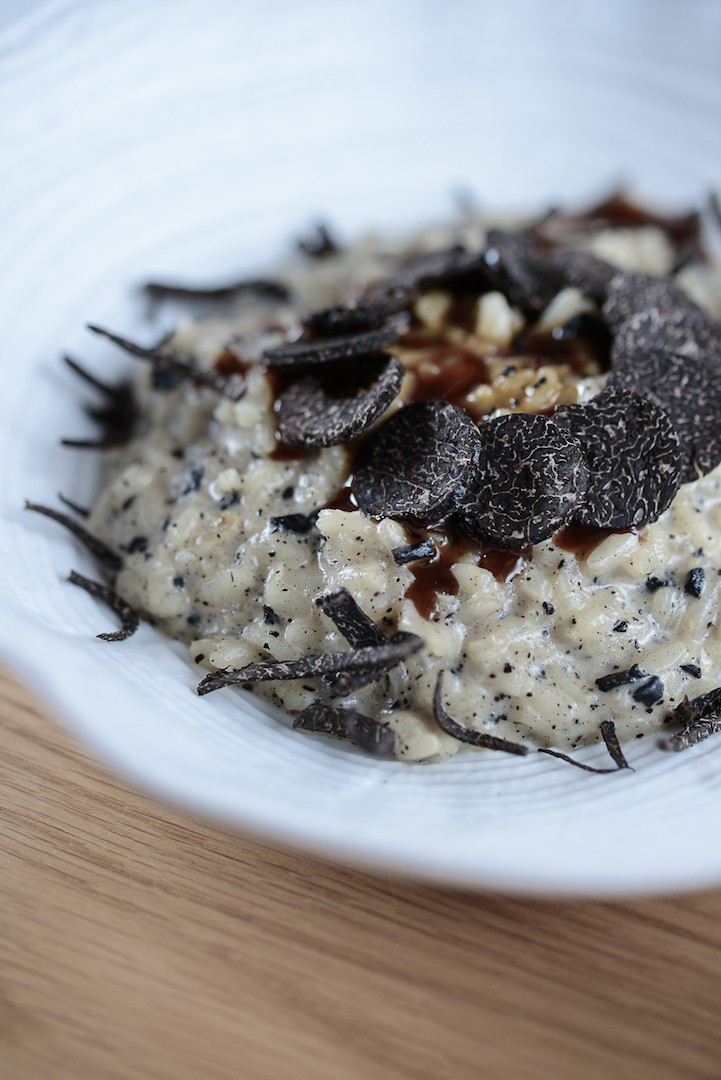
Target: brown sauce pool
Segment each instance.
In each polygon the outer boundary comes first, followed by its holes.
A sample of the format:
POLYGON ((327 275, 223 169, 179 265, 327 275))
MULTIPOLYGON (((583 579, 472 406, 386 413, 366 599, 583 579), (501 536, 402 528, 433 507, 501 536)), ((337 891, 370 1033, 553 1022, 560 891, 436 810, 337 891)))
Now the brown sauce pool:
POLYGON ((439 614, 438 603, 439 594, 454 596, 458 593, 458 582, 451 568, 463 557, 472 552, 476 552, 475 564, 489 570, 499 583, 509 581, 521 570, 530 554, 530 548, 520 552, 511 552, 487 548, 482 550, 471 538, 442 539, 442 534, 431 532, 430 537, 436 544, 437 552, 433 558, 407 564, 414 578, 406 593, 421 617, 429 621, 439 614))
POLYGON ((631 529, 621 529, 617 530, 591 527, 578 524, 573 524, 561 530, 554 535, 553 541, 556 546, 575 555, 578 559, 586 559, 607 537, 620 533, 629 533, 635 531, 631 529))

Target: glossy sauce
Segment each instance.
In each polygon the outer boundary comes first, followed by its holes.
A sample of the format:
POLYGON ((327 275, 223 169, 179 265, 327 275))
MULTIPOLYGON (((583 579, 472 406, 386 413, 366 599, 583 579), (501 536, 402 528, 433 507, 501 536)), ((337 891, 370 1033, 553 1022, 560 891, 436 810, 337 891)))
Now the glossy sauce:
POLYGON ((411 600, 422 619, 431 620, 439 614, 438 603, 439 594, 454 596, 458 593, 458 582, 451 568, 471 552, 477 552, 475 564, 489 570, 499 583, 509 581, 521 570, 530 554, 530 548, 520 552, 511 552, 487 548, 482 550, 471 538, 464 537, 444 540, 438 531, 429 535, 438 548, 433 558, 407 564, 415 579, 406 592, 407 598, 411 600))
POLYGON ((219 355, 215 361, 215 367, 218 373, 227 379, 233 375, 244 375, 249 369, 251 365, 240 358, 232 349, 226 348, 219 355))
POLYGON ((301 447, 292 447, 288 446, 282 442, 278 431, 276 429, 275 438, 275 449, 267 456, 274 461, 295 461, 304 459, 308 453, 308 449, 301 447))
POLYGON ((322 509, 334 510, 338 510, 346 512, 351 512, 358 509, 358 505, 352 490, 351 482, 348 482, 327 502, 323 505, 322 509))
POLYGON ((531 557, 532 549, 528 547, 520 551, 511 551, 488 548, 484 549, 479 561, 479 566, 490 571, 496 580, 501 583, 511 581, 523 568, 527 560, 531 557))
POLYGON ((579 559, 584 559, 606 539, 610 536, 620 533, 628 533, 635 530, 629 529, 623 529, 617 530, 591 527, 578 524, 573 524, 561 530, 554 535, 553 541, 556 546, 575 555, 579 559))
POLYGON ((460 345, 446 342, 432 346, 428 358, 431 364, 439 366, 440 370, 429 375, 418 368, 413 368, 414 382, 412 391, 405 399, 407 404, 426 399, 443 400, 455 405, 463 405, 467 395, 480 384, 490 382, 486 362, 474 353, 460 345))

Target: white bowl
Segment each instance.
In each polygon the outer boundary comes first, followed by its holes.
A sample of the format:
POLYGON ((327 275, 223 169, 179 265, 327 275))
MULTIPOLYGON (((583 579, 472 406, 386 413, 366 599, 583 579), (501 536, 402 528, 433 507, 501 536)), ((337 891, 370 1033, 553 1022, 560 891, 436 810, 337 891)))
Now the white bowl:
MULTIPOLYGON (((412 766, 371 760, 340 745, 294 734, 276 713, 229 691, 199 700, 182 649, 145 626, 128 642, 113 646, 96 640, 106 616, 87 595, 65 584, 69 569, 93 570, 73 540, 51 522, 22 512, 24 498, 56 504, 58 490, 82 503, 90 498, 99 477, 97 456, 59 448, 58 438, 82 429, 81 393, 57 359, 66 348, 112 374, 131 365, 82 330, 87 319, 148 335, 132 284, 157 274, 209 278, 266 268, 308 224, 322 216, 349 236, 370 225, 396 228, 451 214, 451 192, 469 187, 486 206, 537 208, 550 201, 589 198, 628 178, 647 197, 685 207, 721 181, 716 137, 721 125, 720 8, 612 0, 602 4, 516 2, 410 6, 380 1, 237 4, 226 2, 103 5, 77 0, 43 8, 0 37, 1 139, 12 172, 4 177, 0 304, 3 350, 0 447, 4 468, 0 570, 4 599, 0 632, 2 653, 59 714, 113 765, 148 789, 265 838, 352 863, 467 886, 559 895, 615 895, 721 884, 721 845, 709 825, 721 814, 721 741, 713 740, 679 756, 661 754, 649 739, 627 749, 636 772, 594 777, 544 757, 462 756, 439 766, 412 766)), ((601 760, 604 749, 595 747, 583 760, 601 760)))

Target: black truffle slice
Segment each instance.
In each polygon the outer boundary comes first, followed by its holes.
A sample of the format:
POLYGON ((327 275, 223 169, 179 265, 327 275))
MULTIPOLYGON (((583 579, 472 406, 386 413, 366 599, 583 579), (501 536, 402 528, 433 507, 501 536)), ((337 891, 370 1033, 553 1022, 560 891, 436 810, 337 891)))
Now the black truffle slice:
POLYGON ((379 675, 395 666, 423 647, 424 641, 416 635, 400 631, 380 644, 335 653, 315 654, 289 661, 273 661, 253 663, 241 669, 212 672, 202 680, 197 689, 200 696, 229 685, 319 677, 340 672, 377 671, 379 675))
POLYGON ((589 464, 590 476, 585 498, 574 511, 574 520, 587 526, 615 529, 637 527, 656 520, 670 504, 681 483, 684 466, 684 454, 672 421, 664 411, 652 402, 624 389, 610 386, 588 404, 561 406, 554 415, 555 422, 571 431, 583 446, 589 464))
POLYGON ((382 644, 386 640, 384 634, 368 615, 362 610, 349 592, 343 587, 334 592, 318 598, 315 602, 332 621, 351 646, 357 648, 382 644))
POLYGON ((707 322, 707 316, 681 287, 671 277, 656 277, 639 273, 618 271, 609 283, 607 298, 602 309, 604 318, 612 330, 616 330, 632 316, 640 312, 654 309, 664 316, 681 310, 693 316, 701 322, 707 322))
POLYGON ((613 338, 610 355, 612 369, 629 363, 633 365, 642 364, 646 358, 659 351, 697 359, 721 362, 721 329, 715 326, 704 316, 682 307, 663 312, 656 307, 632 314, 617 330, 613 338))
POLYGON ((491 275, 491 286, 505 293, 509 300, 528 313, 540 313, 556 295, 561 278, 557 271, 548 263, 538 242, 529 231, 511 232, 499 229, 491 229, 488 234, 485 255, 485 263, 491 275))
POLYGON ((691 357, 683 357, 660 351, 635 358, 633 362, 621 364, 610 375, 607 389, 615 387, 634 392, 666 413, 679 438, 684 456, 681 483, 690 482, 710 471, 721 462, 721 366, 691 357))
POLYGON ((399 392, 404 378, 404 369, 398 360, 385 354, 355 362, 352 371, 345 372, 334 369, 321 375, 307 374, 294 381, 280 396, 277 403, 278 427, 281 440, 285 445, 295 447, 325 447, 339 445, 358 436, 383 415, 399 392))
POLYGON ((369 515, 429 522, 442 518, 457 506, 465 494, 481 460, 482 449, 478 428, 468 414, 458 407, 442 401, 425 400, 410 405, 395 413, 369 440, 358 463, 353 483, 353 491, 360 508, 369 515))
POLYGON ((552 253, 549 261, 552 268, 558 272, 564 282, 576 286, 593 299, 600 302, 606 298, 612 280, 618 273, 617 268, 587 251, 581 250, 563 250, 552 253))
POLYGON ((377 353, 397 340, 400 330, 393 325, 360 333, 344 335, 319 341, 304 341, 276 347, 263 353, 262 362, 269 367, 301 369, 334 363, 338 360, 368 356, 377 353))
POLYGON ((392 756, 395 750, 396 736, 388 724, 373 719, 353 710, 345 708, 332 708, 317 702, 310 705, 299 714, 294 721, 293 728, 327 735, 349 741, 373 756, 385 757, 392 756))
POLYGON ((125 640, 134 634, 139 626, 139 617, 132 607, 107 585, 87 578, 72 570, 67 581, 82 588, 92 596, 106 604, 121 620, 121 629, 113 632, 100 633, 96 636, 103 641, 112 642, 125 640))
POLYGON ((500 549, 519 550, 548 538, 571 518, 581 505, 588 482, 588 467, 582 447, 575 435, 545 416, 521 413, 504 416, 481 424, 479 428, 483 446, 483 466, 478 472, 474 486, 457 514, 458 523, 474 539, 500 549))
POLYGON ((721 731, 721 687, 710 692, 690 700, 686 697, 670 714, 669 719, 681 724, 681 730, 667 738, 659 739, 659 749, 678 752, 686 749, 721 731))
POLYGON ((442 681, 444 672, 440 671, 437 678, 433 701, 434 717, 439 727, 449 736, 467 744, 481 748, 505 752, 523 757, 529 753, 529 747, 523 744, 517 743, 483 732, 468 728, 451 718, 444 708, 442 696, 442 681))

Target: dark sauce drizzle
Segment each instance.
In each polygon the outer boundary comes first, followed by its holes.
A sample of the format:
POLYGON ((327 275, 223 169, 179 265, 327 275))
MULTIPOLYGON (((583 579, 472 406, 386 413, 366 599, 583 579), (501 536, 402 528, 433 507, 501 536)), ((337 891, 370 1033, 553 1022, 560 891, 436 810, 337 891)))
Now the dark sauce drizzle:
MULTIPOLYGON (((490 571, 498 582, 509 581, 520 572, 531 553, 530 548, 520 553, 480 547, 474 540, 460 533, 456 534, 449 526, 440 525, 426 534, 433 539, 436 546, 436 553, 432 558, 418 561, 407 566, 415 578, 406 593, 420 615, 427 620, 435 619, 439 614, 438 603, 439 594, 457 596, 459 584, 451 568, 470 552, 475 554, 475 564, 490 571)), ((412 533, 411 542, 417 542, 425 538, 422 533, 412 533)))
POLYGON ((610 536, 625 533, 634 533, 641 535, 638 529, 615 529, 599 528, 577 524, 571 524, 555 534, 553 538, 554 544, 561 549, 573 554, 579 559, 585 559, 606 539, 610 536))

